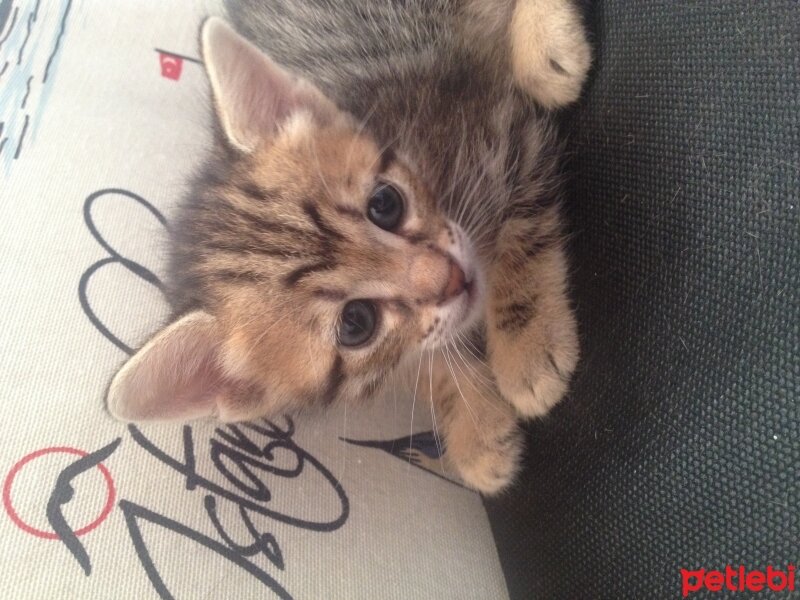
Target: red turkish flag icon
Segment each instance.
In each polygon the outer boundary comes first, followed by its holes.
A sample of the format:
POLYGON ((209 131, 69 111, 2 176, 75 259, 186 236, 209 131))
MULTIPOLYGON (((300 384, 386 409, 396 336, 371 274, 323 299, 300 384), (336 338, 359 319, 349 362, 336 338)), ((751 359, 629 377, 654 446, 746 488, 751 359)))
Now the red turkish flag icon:
POLYGON ((160 52, 159 57, 162 77, 174 80, 179 80, 182 72, 183 58, 162 52, 160 52))

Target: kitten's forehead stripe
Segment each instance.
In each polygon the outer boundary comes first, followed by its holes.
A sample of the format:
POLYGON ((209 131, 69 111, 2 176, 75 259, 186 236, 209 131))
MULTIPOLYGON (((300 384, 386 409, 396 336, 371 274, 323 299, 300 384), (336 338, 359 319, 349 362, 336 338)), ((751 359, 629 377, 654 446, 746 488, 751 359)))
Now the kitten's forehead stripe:
POLYGON ((319 232, 326 236, 328 239, 337 240, 345 240, 344 236, 336 230, 323 218, 318 209, 311 201, 305 201, 302 206, 303 209, 307 216, 313 221, 319 232))
POLYGON ((310 232, 285 223, 278 223, 271 220, 260 214, 227 203, 223 206, 225 210, 239 219, 250 225, 255 229, 259 231, 278 233, 290 233, 293 235, 308 238, 310 232))
POLYGON ((254 254, 268 256, 274 258, 301 258, 306 255, 290 248, 268 244, 260 240, 233 240, 227 239, 223 241, 213 239, 203 242, 203 248, 206 249, 241 254, 254 254))
POLYGON ((296 286, 302 279, 315 272, 330 270, 334 269, 336 267, 336 263, 332 260, 324 262, 319 262, 303 266, 295 269, 288 274, 284 279, 285 284, 289 287, 296 286))
POLYGON ((245 195, 252 199, 262 202, 266 202, 275 199, 274 195, 270 193, 262 187, 251 181, 246 181, 238 184, 238 187, 245 195))

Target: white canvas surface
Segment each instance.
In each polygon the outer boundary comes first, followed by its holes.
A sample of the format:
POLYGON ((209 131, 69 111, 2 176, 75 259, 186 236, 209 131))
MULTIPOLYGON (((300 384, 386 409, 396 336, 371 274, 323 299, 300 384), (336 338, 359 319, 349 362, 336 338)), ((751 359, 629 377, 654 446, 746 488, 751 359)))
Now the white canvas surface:
POLYGON ((230 428, 208 422, 131 428, 110 419, 101 406, 106 385, 127 354, 160 325, 168 312, 154 278, 163 275, 165 226, 211 136, 208 90, 197 47, 197 33, 203 17, 221 12, 212 2, 94 0, 0 0, 0 122, 0 400, 0 476, 3 482, 3 509, 0 513, 0 589, 4 598, 366 598, 508 598, 487 518, 479 496, 404 460, 414 430, 414 454, 431 456, 425 464, 437 470, 428 414, 410 415, 410 398, 361 410, 230 428), (361 446, 340 438, 365 441, 361 446))

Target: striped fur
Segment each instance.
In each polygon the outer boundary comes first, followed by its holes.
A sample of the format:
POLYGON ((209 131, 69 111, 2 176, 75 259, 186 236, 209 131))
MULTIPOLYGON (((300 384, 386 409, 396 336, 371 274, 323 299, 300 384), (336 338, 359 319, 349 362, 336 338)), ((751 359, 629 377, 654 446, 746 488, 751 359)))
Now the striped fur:
POLYGON ((413 374, 407 384, 429 398, 439 413, 448 459, 467 484, 489 494, 499 491, 514 478, 521 449, 517 418, 542 415, 563 396, 578 355, 576 324, 567 298, 567 273, 558 203, 559 140, 547 109, 574 101, 588 68, 588 50, 579 18, 567 0, 407 0, 400 2, 309 0, 238 0, 227 3, 230 19, 264 54, 216 24, 206 27, 204 42, 220 120, 219 141, 175 222, 169 288, 177 319, 118 374, 108 406, 121 418, 141 419, 177 411, 133 405, 131 389, 146 382, 154 399, 159 387, 175 392, 169 368, 159 362, 172 353, 175 369, 194 369, 214 386, 186 412, 212 412, 229 421, 295 409, 368 399, 382 390, 389 375, 413 374), (346 348, 337 343, 336 330, 343 305, 354 299, 372 299, 379 309, 377 333, 366 347, 346 348), (396 232, 381 231, 365 217, 369 193, 381 182, 394 184, 405 199, 407 216, 396 232), (264 55, 265 82, 284 93, 267 115, 251 97, 264 92, 256 83, 264 55), (195 328, 202 329, 203 362, 183 355, 195 328), (467 284, 452 300, 453 280, 457 264, 467 284), (237 79, 228 72, 239 64, 248 76, 237 79), (232 94, 225 85, 251 85, 232 94))

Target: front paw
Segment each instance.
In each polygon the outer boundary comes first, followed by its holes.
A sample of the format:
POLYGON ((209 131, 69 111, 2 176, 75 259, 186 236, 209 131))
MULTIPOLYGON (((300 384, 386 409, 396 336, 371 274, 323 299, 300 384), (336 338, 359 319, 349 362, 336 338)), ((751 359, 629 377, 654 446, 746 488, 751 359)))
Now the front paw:
POLYGON ((510 28, 510 55, 512 72, 517 85, 546 108, 560 108, 578 99, 591 64, 591 49, 586 37, 581 16, 569 0, 517 0, 510 28))
POLYGON ((577 364, 579 353, 579 345, 575 318, 565 303, 556 309, 555 318, 530 322, 521 328, 515 328, 516 322, 506 316, 519 307, 498 307, 496 321, 489 331, 489 352, 490 364, 501 394, 510 401, 521 415, 527 418, 543 416, 566 395, 571 376, 577 364))
POLYGON ((465 485, 487 496, 496 495, 511 485, 519 471, 523 446, 521 430, 515 425, 505 435, 488 443, 477 440, 471 441, 468 448, 460 448, 449 443, 445 456, 448 462, 461 478, 465 485))

